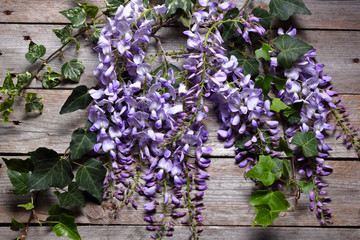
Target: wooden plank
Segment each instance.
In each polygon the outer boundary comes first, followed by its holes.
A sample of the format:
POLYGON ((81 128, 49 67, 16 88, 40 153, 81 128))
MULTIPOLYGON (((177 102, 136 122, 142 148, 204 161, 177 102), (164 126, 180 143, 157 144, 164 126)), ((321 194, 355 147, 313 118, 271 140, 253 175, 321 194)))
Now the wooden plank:
MULTIPOLYGON (((262 228, 240 227, 205 227, 200 239, 217 240, 221 240, 225 239, 229 240, 248 239, 284 239, 301 240, 306 239, 329 240, 334 240, 357 239, 360 233, 360 229, 328 228, 298 228, 290 227, 284 228, 274 227, 262 228)), ((129 239, 133 240, 140 239, 138 240, 149 239, 154 232, 146 231, 144 226, 79 226, 78 229, 79 233, 83 239, 100 240, 108 239, 125 240, 129 239)), ((43 226, 45 227, 30 226, 26 240, 51 239, 58 239, 50 227, 43 226)), ((189 239, 190 233, 187 227, 176 227, 174 233, 173 237, 165 237, 162 239, 182 240, 189 239)), ((7 227, 0 227, 0 233, 3 239, 14 239, 18 236, 17 232, 12 231, 7 227)))
MULTIPOLYGON (((212 164, 207 170, 211 176, 208 182, 208 188, 205 192, 204 202, 205 208, 202 212, 205 220, 203 225, 212 226, 250 226, 255 216, 255 212, 249 202, 252 193, 256 190, 255 185, 252 181, 244 179, 244 170, 237 167, 232 158, 211 158, 212 164)), ((327 189, 328 195, 332 197, 329 207, 333 212, 333 226, 356 227, 360 227, 360 214, 358 210, 360 206, 358 199, 360 195, 360 178, 358 173, 360 170, 360 161, 329 161, 326 163, 334 168, 334 172, 329 176, 323 179, 330 185, 327 189)), ((119 213, 114 215, 109 207, 109 204, 105 202, 100 206, 93 203, 88 203, 82 211, 72 210, 75 214, 77 223, 90 224, 110 224, 143 225, 144 212, 142 206, 147 201, 143 198, 135 195, 135 199, 140 207, 136 210, 129 206, 125 206, 119 213)), ((24 214, 24 210, 16 207, 19 204, 25 203, 29 201, 29 196, 16 196, 11 193, 11 185, 6 175, 4 163, 0 170, 0 217, 0 223, 8 223, 13 215, 20 221, 27 221, 28 214, 24 214)), ((274 222, 274 226, 319 226, 319 222, 315 216, 315 213, 308 210, 309 199, 307 195, 303 194, 300 199, 298 205, 297 210, 293 212, 282 213, 278 219, 274 222)), ((45 219, 47 211, 52 203, 57 201, 55 196, 51 192, 40 193, 38 204, 36 211, 41 219, 45 219)), ((294 206, 294 200, 290 198, 290 203, 294 206)), ((181 226, 180 219, 176 223, 181 226)))
MULTIPOLYGON (((326 0, 304 0, 304 2, 312 13, 312 16, 302 15, 297 15, 291 18, 291 22, 287 21, 286 25, 291 25, 298 28, 313 29, 360 29, 360 21, 357 21, 360 8, 360 6, 356 0, 346 0, 340 1, 326 0)), ((68 20, 58 12, 72 7, 76 6, 76 2, 70 0, 58 1, 44 0, 40 1, 34 0, 3 0, 0 9, 0 23, 68 23, 68 20)), ((250 8, 260 5, 264 6, 266 8, 270 0, 253 0, 249 5, 250 8)), ((86 2, 100 6, 104 6, 103 0, 91 0, 86 2)), ((237 6, 241 6, 246 0, 236 0, 237 6)))
MULTIPOLYGON (((15 113, 10 116, 10 121, 19 121, 19 125, 0 123, 0 153, 9 153, 13 154, 20 153, 26 153, 34 150, 38 147, 44 146, 52 148, 62 154, 68 146, 71 139, 72 132, 79 127, 83 127, 87 119, 88 114, 86 110, 80 110, 73 113, 60 115, 59 112, 63 104, 72 91, 70 90, 30 90, 36 92, 41 96, 45 98, 43 102, 45 107, 43 113, 39 115, 34 114, 26 115, 23 110, 24 98, 16 97, 15 113)), ((234 148, 227 149, 223 148, 223 143, 217 139, 217 130, 220 125, 214 112, 210 111, 204 122, 209 132, 209 138, 206 145, 213 148, 212 156, 234 156, 234 148)), ((331 158, 357 158, 355 151, 346 149, 341 139, 337 140, 335 139, 337 132, 334 133, 330 132, 326 142, 334 149, 331 153, 331 158)), ((360 99, 358 95, 342 95, 344 103, 352 113, 349 119, 351 123, 358 127, 360 126, 360 99)), ((210 103, 208 103, 209 108, 212 108, 210 103)))
MULTIPOLYGON (((299 31, 298 37, 307 42, 317 49, 318 55, 318 61, 325 64, 324 72, 333 77, 333 84, 335 89, 341 93, 356 94, 360 93, 359 75, 360 77, 360 64, 358 61, 360 54, 360 50, 357 46, 360 41, 360 31, 299 31)), ((47 49, 46 57, 56 50, 60 45, 60 41, 53 33, 51 29, 61 27, 52 25, 4 25, 0 30, 0 51, 2 54, 0 57, 0 83, 2 83, 8 70, 12 73, 21 73, 27 70, 34 72, 40 63, 31 66, 26 60, 24 56, 28 49, 29 41, 24 40, 24 36, 30 36, 36 43, 45 45, 47 49)), ((65 51, 65 56, 68 61, 74 58, 82 60, 85 66, 85 71, 81 79, 81 84, 85 84, 90 87, 96 85, 96 80, 93 75, 93 70, 98 64, 97 54, 92 50, 93 44, 88 41, 81 41, 81 48, 76 54, 74 44, 71 44, 65 51)), ((167 51, 177 50, 179 44, 186 46, 186 40, 185 36, 181 34, 184 29, 174 28, 165 28, 157 34, 162 37, 164 49, 167 51)), ((49 64, 55 71, 59 71, 64 61, 56 59, 49 64)), ((148 55, 153 54, 160 50, 155 44, 148 47, 148 55)), ((181 67, 183 59, 176 58, 170 58, 175 64, 181 67)), ((59 88, 72 88, 76 86, 68 82, 57 87, 59 88)), ((41 87, 41 83, 37 80, 29 87, 36 88, 41 87)))

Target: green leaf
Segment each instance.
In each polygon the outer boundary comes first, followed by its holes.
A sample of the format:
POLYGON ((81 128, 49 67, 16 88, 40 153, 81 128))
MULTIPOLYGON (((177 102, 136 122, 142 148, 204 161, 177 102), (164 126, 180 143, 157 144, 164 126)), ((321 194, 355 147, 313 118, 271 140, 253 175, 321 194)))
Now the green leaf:
POLYGON ((280 152, 284 152, 288 157, 292 156, 293 152, 292 149, 290 149, 286 141, 282 138, 281 137, 279 141, 279 145, 275 150, 280 152))
POLYGON ((282 110, 289 109, 290 107, 284 103, 278 98, 274 98, 272 101, 270 108, 272 111, 279 112, 282 110))
POLYGON ((61 72, 64 77, 64 78, 69 79, 74 82, 77 83, 79 83, 80 77, 83 72, 85 68, 82 63, 82 61, 77 59, 74 59, 69 62, 64 63, 61 69, 61 72))
POLYGON ((238 67, 242 67, 244 76, 248 75, 249 74, 252 76, 258 75, 259 71, 259 62, 254 58, 247 58, 242 55, 239 51, 234 50, 229 53, 229 55, 234 55, 238 60, 238 67))
POLYGON ((263 90, 263 95, 266 96, 267 96, 271 88, 271 79, 267 77, 259 76, 255 78, 255 88, 259 88, 263 90))
POLYGON ((10 229, 14 231, 19 231, 20 229, 24 229, 25 227, 25 225, 24 224, 19 222, 13 217, 12 218, 10 229))
POLYGON ((23 195, 27 193, 28 184, 30 176, 30 174, 29 173, 19 172, 11 170, 8 169, 7 172, 9 179, 13 187, 14 193, 16 195, 23 195))
POLYGON ((317 150, 319 140, 316 138, 314 133, 308 132, 297 132, 293 137, 291 143, 296 145, 302 148, 303 153, 305 157, 310 157, 317 156, 318 154, 318 148, 317 150))
POLYGON ((284 34, 274 39, 274 43, 277 48, 281 50, 281 52, 278 56, 277 59, 279 63, 280 64, 287 69, 292 67, 293 63, 302 56, 313 48, 313 47, 306 43, 302 41, 288 35, 289 34, 284 34))
POLYGON ((187 16, 190 13, 191 9, 191 0, 165 0, 165 5, 168 10, 165 15, 164 18, 168 18, 170 16, 174 15, 177 11, 178 9, 182 10, 187 16))
MULTIPOLYGON (((222 37, 224 41, 228 41, 227 40, 237 36, 238 35, 237 28, 236 24, 238 23, 234 22, 223 23, 223 30, 222 37)), ((231 9, 225 13, 223 20, 234 19, 238 17, 240 13, 238 9, 239 8, 233 8, 231 9)))
POLYGON ((92 132, 86 132, 83 128, 79 128, 73 132, 72 135, 72 139, 70 145, 70 156, 72 160, 77 160, 90 151, 93 150, 94 146, 97 142, 97 137, 96 133, 92 132))
POLYGON ((97 43, 100 36, 101 30, 100 28, 95 28, 93 33, 91 35, 91 40, 95 43, 97 43))
POLYGON ((246 177, 253 178, 254 178, 260 181, 265 185, 263 186, 269 186, 274 183, 275 179, 275 175, 272 173, 273 167, 273 159, 269 156, 259 156, 259 161, 251 170, 246 173, 246 177))
POLYGON ((103 196, 103 181, 105 177, 106 171, 106 169, 104 168, 102 163, 97 160, 93 158, 91 158, 81 167, 80 167, 76 175, 76 183, 78 184, 78 188, 81 190, 89 192, 91 195, 98 199, 99 202, 102 202, 103 196))
POLYGON ((12 107, 14 103, 14 95, 10 96, 3 101, 0 106, 0 112, 4 113, 3 114, 4 119, 2 119, 2 123, 3 122, 9 123, 9 117, 10 113, 14 112, 13 108, 12 107))
POLYGON ((277 158, 273 158, 273 168, 271 172, 278 178, 282 178, 281 177, 283 173, 283 162, 282 160, 277 158))
POLYGON ((262 43, 262 48, 258 49, 255 52, 257 60, 258 59, 262 58, 266 60, 270 60, 270 54, 269 52, 271 49, 270 45, 266 44, 267 43, 262 43))
POLYGON ((252 9, 252 13, 257 17, 261 18, 259 22, 260 25, 266 29, 270 29, 271 23, 274 17, 273 15, 272 15, 267 11, 259 7, 252 9))
POLYGON ((79 109, 84 109, 92 102, 92 98, 89 93, 88 95, 88 90, 86 86, 83 85, 76 87, 66 101, 62 107, 60 111, 60 114, 68 113, 73 112, 79 109))
POLYGON ((60 192, 55 192, 60 204, 60 207, 77 206, 85 207, 85 200, 83 195, 81 191, 77 188, 77 184, 75 182, 71 182, 69 185, 68 190, 67 192, 59 193, 60 192))
POLYGON ((43 109, 43 105, 41 101, 44 99, 40 97, 38 97, 37 93, 27 92, 27 95, 25 99, 26 102, 25 107, 25 112, 28 113, 32 112, 41 113, 43 109))
POLYGON ((56 224, 53 228, 53 230, 56 234, 56 235, 60 237, 63 236, 67 237, 71 239, 77 240, 81 240, 81 238, 79 234, 77 229, 77 225, 75 223, 75 217, 67 215, 68 214, 61 213, 59 217, 59 219, 60 223, 56 224))
POLYGON ((282 20, 284 21, 294 14, 298 13, 301 14, 311 15, 311 13, 307 7, 305 5, 302 0, 271 0, 269 5, 270 11, 273 15, 278 17, 282 20))
POLYGON ((315 186, 315 185, 316 184, 307 182, 301 181, 297 183, 298 185, 301 189, 303 193, 307 194, 311 193, 309 192, 312 191, 315 186))
POLYGON ((91 4, 90 4, 85 3, 81 4, 81 7, 86 10, 87 15, 91 17, 91 18, 95 18, 99 10, 99 7, 96 6, 91 4))
POLYGON ((43 87, 49 89, 53 88, 60 84, 61 82, 60 77, 61 79, 62 75, 56 72, 46 72, 43 76, 42 83, 43 87))
POLYGON ((42 45, 38 45, 31 41, 29 45, 29 47, 28 51, 25 55, 25 56, 28 61, 28 62, 32 64, 36 62, 36 60, 44 56, 46 52, 46 48, 42 45))
POLYGON ((14 90, 15 86, 13 82, 12 76, 11 75, 9 71, 8 72, 3 83, 3 85, 1 89, 0 90, 2 92, 5 94, 9 93, 7 92, 12 92, 14 90))
POLYGON ((33 203, 29 202, 25 204, 20 204, 16 206, 21 207, 22 207, 26 209, 26 210, 30 210, 34 209, 34 207, 33 203))
POLYGON ((291 167, 290 169, 290 164, 288 159, 283 159, 283 174, 285 178, 289 178, 290 176, 290 171, 291 167))
POLYGON ((87 14, 85 10, 86 9, 84 9, 80 7, 75 7, 67 10, 61 11, 59 12, 71 21, 73 27, 75 28, 79 28, 83 27, 84 23, 85 23, 87 14))
POLYGON ((34 167, 34 169, 30 178, 28 188, 29 191, 36 191, 45 190, 51 187, 56 187, 63 188, 69 185, 69 184, 73 178, 72 169, 70 164, 67 160, 61 159, 57 153, 53 150, 45 148, 39 148, 35 151, 30 153, 30 157, 34 167))
POLYGON ((301 120, 301 116, 300 115, 303 104, 303 102, 297 102, 290 105, 289 104, 289 108, 284 110, 283 112, 284 116, 288 117, 288 119, 287 119, 290 124, 293 124, 300 121, 301 120))
POLYGON ((285 88, 286 82, 288 80, 274 77, 269 74, 267 74, 266 77, 271 78, 271 82, 275 84, 276 89, 279 91, 285 88))
POLYGON ((124 0, 105 0, 106 7, 106 11, 103 13, 106 14, 108 16, 116 15, 115 14, 119 6, 124 4, 124 0))
POLYGON ((148 1, 150 0, 143 0, 143 4, 145 8, 148 8, 150 2, 148 1))
POLYGON ((273 192, 268 190, 257 190, 252 196, 250 200, 250 204, 254 206, 257 214, 253 223, 253 225, 262 225, 265 227, 273 223, 273 222, 281 211, 286 211, 290 205, 286 199, 285 195, 278 191, 273 192))
POLYGON ((47 217, 46 221, 59 221, 59 216, 61 212, 61 210, 60 206, 56 203, 52 205, 48 211, 49 217, 47 217))
POLYGON ((17 77, 17 81, 16 88, 19 89, 31 83, 32 79, 33 79, 33 75, 27 71, 26 73, 22 74, 18 74, 17 77))
POLYGON ((73 38, 72 35, 73 29, 70 25, 66 25, 64 28, 60 29, 52 29, 52 30, 55 34, 61 41, 62 44, 64 45, 68 43, 73 38))
POLYGON ((30 158, 25 159, 27 160, 19 159, 15 158, 11 159, 2 158, 2 159, 5 163, 8 169, 12 171, 16 171, 22 173, 26 173, 33 170, 33 166, 31 161, 30 158))
POLYGON ((247 148, 243 145, 247 142, 251 139, 252 139, 253 136, 243 136, 245 135, 241 136, 237 142, 236 141, 235 147, 243 150, 247 148))

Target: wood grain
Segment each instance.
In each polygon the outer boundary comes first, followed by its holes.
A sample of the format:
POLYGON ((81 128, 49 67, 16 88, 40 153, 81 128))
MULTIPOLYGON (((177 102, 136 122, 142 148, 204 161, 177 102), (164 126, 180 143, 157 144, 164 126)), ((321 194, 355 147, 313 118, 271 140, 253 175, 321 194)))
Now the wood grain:
MULTIPOLYGON (((322 240, 350 240, 357 239, 360 233, 360 229, 326 228, 296 228, 292 227, 284 228, 274 227, 262 228, 240 227, 218 227, 212 226, 210 227, 205 227, 200 239, 215 240, 237 240, 241 239, 246 240, 266 240, 270 239, 275 240, 284 240, 288 239, 297 240, 311 239, 322 240)), ((79 226, 78 230, 83 239, 102 240, 108 240, 112 239, 121 240, 139 240, 150 239, 150 235, 155 233, 145 230, 145 226, 88 226, 79 226)), ((29 230, 27 240, 50 239, 48 240, 58 239, 50 227, 38 227, 32 226, 29 230)), ((189 239, 190 233, 187 227, 176 227, 173 237, 165 237, 162 239, 177 240, 182 240, 189 239)), ((3 239, 14 239, 18 237, 17 232, 12 231, 7 227, 0 227, 0 234, 3 239)))
MULTIPOLYGON (((340 0, 336 1, 328 0, 304 0, 305 4, 312 13, 312 15, 294 15, 285 25, 306 29, 349 29, 360 30, 360 21, 358 21, 358 13, 360 10, 360 6, 357 0, 340 0)), ((58 12, 76 6, 76 1, 72 0, 57 1, 47 0, 43 0, 39 1, 35 0, 2 0, 2 4, 0 6, 0 23, 68 23, 68 20, 58 12)), ((270 0, 253 0, 249 5, 250 8, 260 5, 266 8, 270 0)), ((94 4, 98 6, 104 6, 104 2, 101 0, 91 0, 86 3, 94 4)), ((237 6, 241 6, 246 0, 236 0, 237 6)))
MULTIPOLYGON (((205 192, 204 202, 206 208, 202 212, 205 220, 203 225, 220 226, 250 226, 255 216, 254 208, 248 203, 252 193, 256 190, 255 185, 252 181, 244 179, 244 173, 243 169, 238 168, 232 158, 211 158, 212 164, 207 170, 211 177, 207 184, 208 188, 205 192)), ((334 168, 334 172, 330 176, 323 178, 330 186, 326 189, 333 200, 329 203, 329 207, 333 212, 333 226, 360 226, 360 202, 357 200, 360 195, 360 178, 358 173, 360 170, 360 161, 329 161, 326 163, 334 168)), ((135 210, 130 206, 125 206, 119 213, 114 215, 106 202, 100 206, 94 203, 88 203, 82 211, 74 211, 77 223, 92 224, 111 224, 140 225, 144 224, 143 218, 145 215, 141 205, 147 202, 143 197, 134 196, 139 206, 139 210, 135 210)), ((25 203, 29 200, 29 196, 16 196, 11 194, 11 185, 6 175, 4 163, 0 171, 0 187, 2 190, 0 194, 0 223, 6 223, 13 216, 20 221, 26 221, 28 215, 24 213, 23 209, 16 208, 17 204, 25 203)), ((278 219, 274 222, 274 226, 319 226, 319 223, 314 213, 308 210, 309 199, 307 195, 303 194, 300 199, 296 211, 292 212, 282 213, 278 219)), ((51 204, 57 202, 56 197, 50 192, 40 193, 37 211, 41 219, 46 218, 46 214, 51 204)), ((290 199, 290 203, 294 206, 294 199, 290 199)))

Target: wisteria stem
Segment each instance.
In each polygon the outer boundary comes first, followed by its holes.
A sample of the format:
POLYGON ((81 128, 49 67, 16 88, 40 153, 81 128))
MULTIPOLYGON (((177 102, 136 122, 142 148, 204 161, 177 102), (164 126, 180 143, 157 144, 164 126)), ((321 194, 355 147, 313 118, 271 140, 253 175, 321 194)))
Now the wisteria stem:
POLYGON ((190 189, 190 181, 188 165, 187 158, 185 161, 185 174, 187 182, 186 191, 187 203, 189 215, 189 221, 193 234, 194 239, 198 239, 198 236, 196 232, 196 227, 194 226, 193 219, 192 211, 191 206, 190 189))

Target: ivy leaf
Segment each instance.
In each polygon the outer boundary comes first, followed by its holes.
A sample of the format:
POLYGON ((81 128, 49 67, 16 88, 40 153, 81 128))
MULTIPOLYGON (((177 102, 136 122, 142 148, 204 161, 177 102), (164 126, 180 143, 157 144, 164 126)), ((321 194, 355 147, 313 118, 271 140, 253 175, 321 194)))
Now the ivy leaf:
POLYGON ((258 88, 262 89, 263 91, 263 95, 266 96, 267 96, 271 88, 271 79, 266 76, 267 77, 259 76, 255 78, 255 87, 258 88))
POLYGON ((273 15, 272 15, 267 11, 259 7, 252 9, 252 13, 257 17, 261 18, 259 22, 260 25, 266 29, 270 29, 271 23, 274 17, 273 15))
POLYGON ((31 191, 36 191, 45 190, 51 187, 56 187, 63 188, 69 185, 69 184, 73 178, 72 169, 70 164, 67 160, 61 159, 57 153, 53 150, 45 148, 39 148, 35 151, 30 153, 30 157, 33 164, 34 168, 29 181, 28 190, 31 191))
POLYGON ((317 156, 318 154, 318 148, 317 150, 319 140, 316 138, 314 133, 308 132, 297 132, 293 137, 291 143, 296 145, 302 148, 303 153, 305 157, 310 157, 317 156))
POLYGON ((81 128, 76 129, 72 134, 72 140, 70 144, 70 156, 72 160, 76 160, 80 158, 85 154, 92 150, 93 150, 94 146, 97 142, 97 137, 96 133, 92 132, 85 132, 85 130, 81 128))
POLYGON ((229 55, 234 55, 238 60, 238 67, 242 67, 244 76, 248 75, 249 74, 252 76, 258 75, 259 71, 259 62, 254 58, 247 58, 242 55, 239 51, 234 50, 229 53, 229 55))
POLYGON ((270 186, 275 180, 275 176, 272 172, 273 168, 273 159, 269 156, 259 156, 259 161, 251 170, 246 173, 246 177, 253 178, 254 178, 260 181, 265 185, 263 186, 270 186))
POLYGON ((277 59, 279 63, 280 64, 287 69, 292 67, 293 63, 302 56, 313 48, 313 47, 306 43, 300 40, 290 36, 288 34, 284 34, 274 39, 274 43, 277 48, 281 50, 281 52, 278 56, 277 59))
POLYGON ((100 36, 101 30, 100 28, 95 28, 93 33, 91 35, 91 40, 95 43, 97 43, 100 36))
POLYGON ((22 173, 26 173, 33 170, 33 166, 31 161, 30 158, 25 159, 27 160, 19 159, 15 158, 11 159, 2 158, 2 159, 5 163, 8 169, 12 171, 16 171, 22 173))
POLYGON ((236 142, 235 147, 240 149, 244 150, 247 148, 243 145, 247 142, 251 139, 252 139, 253 136, 243 136, 245 137, 240 137, 240 139, 236 142))
POLYGON ((83 27, 84 23, 85 23, 87 14, 85 10, 86 9, 84 9, 80 7, 75 7, 67 10, 61 11, 59 12, 71 21, 73 27, 75 28, 79 28, 83 27))
POLYGON ((19 89, 20 89, 29 84, 30 84, 33 78, 33 75, 27 71, 26 73, 22 74, 18 74, 17 77, 17 81, 16 88, 19 89))
POLYGON ((26 210, 30 210, 34 209, 34 207, 33 203, 29 202, 25 204, 20 204, 16 206, 18 207, 22 207, 26 209, 26 210))
POLYGON ((284 21, 294 14, 298 13, 301 14, 311 15, 311 13, 307 7, 305 5, 302 0, 271 0, 269 4, 270 12, 274 15, 278 17, 282 20, 284 21))
POLYGON ((67 237, 71 239, 77 240, 81 240, 81 238, 79 234, 77 229, 77 225, 75 223, 75 217, 67 215, 67 214, 62 213, 59 215, 59 219, 60 223, 56 224, 53 228, 53 230, 56 234, 56 235, 60 237, 63 236, 67 237))
POLYGON ((254 206, 257 214, 253 223, 253 225, 262 225, 265 227, 273 223, 281 211, 286 211, 290 205, 286 199, 285 195, 279 191, 275 191, 275 192, 267 190, 257 190, 252 196, 250 200, 250 204, 254 206))
POLYGON ((273 159, 273 168, 271 172, 278 178, 282 178, 281 177, 283 173, 283 162, 282 160, 277 158, 273 158, 272 161, 273 159))
POLYGON ((17 195, 23 195, 27 193, 28 183, 29 182, 30 174, 29 173, 19 172, 11 170, 8 169, 7 172, 9 179, 13 187, 14 194, 17 195))
POLYGON ((165 15, 164 18, 168 18, 170 16, 174 15, 178 9, 180 9, 184 11, 187 15, 190 13, 191 9, 191 0, 165 0, 165 5, 168 10, 165 15))
POLYGON ((10 96, 3 101, 0 106, 0 112, 4 113, 3 114, 4 119, 2 119, 2 123, 3 122, 9 123, 9 117, 10 113, 14 112, 13 108, 12 107, 14 103, 14 95, 10 96))
POLYGON ((9 71, 8 72, 3 83, 3 85, 1 89, 0 90, 2 92, 5 94, 9 93, 7 92, 12 92, 14 90, 15 86, 13 82, 12 76, 11 75, 9 71))
POLYGON ((259 50, 258 48, 255 52, 257 60, 258 59, 262 58, 266 60, 270 60, 270 54, 269 52, 271 49, 270 45, 266 44, 267 43, 262 43, 262 46, 259 50))
POLYGON ((38 45, 31 41, 29 45, 29 47, 28 51, 25 55, 25 56, 28 61, 28 62, 32 64, 36 62, 36 60, 44 56, 46 52, 46 48, 42 45, 38 45))
POLYGON ((82 61, 77 59, 74 59, 69 62, 64 63, 61 69, 61 72, 64 77, 64 78, 69 79, 74 82, 77 83, 79 83, 80 77, 83 72, 85 68, 82 63, 82 61))
POLYGON ((59 221, 59 217, 61 210, 60 206, 56 203, 52 205, 48 211, 49 217, 47 217, 46 221, 59 221))
POLYGON ((290 164, 288 159, 283 159, 283 174, 285 178, 289 178, 290 174, 290 164))
POLYGON ((49 89, 53 88, 60 84, 61 82, 60 77, 61 79, 62 75, 56 72, 46 72, 43 76, 42 83, 43 87, 49 89))
MULTIPOLYGON (((233 22, 229 22, 223 24, 224 29, 222 35, 223 40, 226 41, 238 35, 236 24, 238 23, 233 22)), ((238 9, 239 8, 233 8, 231 9, 225 13, 223 20, 234 19, 238 17, 240 13, 238 9)))
POLYGON ((115 14, 119 6, 124 4, 124 0, 105 0, 106 7, 106 11, 103 13, 106 14, 108 16, 116 15, 115 14))
POLYGON ((94 158, 90 158, 83 166, 81 166, 76 174, 76 183, 78 184, 78 188, 81 190, 89 192, 91 195, 98 199, 99 202, 102 202, 103 196, 103 181, 105 177, 106 171, 106 169, 104 168, 102 163, 95 159, 94 158))
POLYGON ((40 97, 38 97, 37 93, 27 92, 27 95, 25 99, 26 102, 25 107, 25 112, 28 113, 32 112, 41 113, 43 109, 43 104, 40 102, 44 99, 40 97))
POLYGON ((301 188, 302 192, 306 194, 310 193, 310 192, 314 187, 315 185, 316 184, 307 182, 301 181, 297 183, 300 188, 301 188))
POLYGON ((13 217, 12 218, 10 229, 14 231, 19 231, 20 229, 24 229, 25 227, 25 225, 24 224, 19 222, 13 217))
POLYGON ((64 28, 60 29, 52 29, 52 30, 55 34, 61 41, 62 44, 64 45, 68 43, 71 40, 72 36, 73 29, 70 25, 66 25, 64 28))
POLYGON ((288 157, 292 156, 293 152, 293 150, 289 148, 287 142, 282 138, 281 137, 279 141, 279 145, 275 150, 280 152, 284 152, 288 157))
POLYGON ((92 98, 88 92, 88 90, 86 86, 82 85, 77 87, 76 87, 66 101, 62 107, 60 111, 60 114, 68 113, 73 112, 79 109, 84 109, 92 102, 92 98))
POLYGON ((99 7, 96 6, 91 4, 84 3, 80 5, 83 9, 85 9, 86 12, 88 16, 92 17, 90 18, 95 18, 99 10, 99 7))
POLYGON ((267 74, 266 77, 267 78, 271 79, 271 82, 275 84, 276 89, 279 91, 285 88, 286 82, 288 80, 274 77, 269 74, 267 74))
POLYGON ((279 111, 283 110, 291 108, 280 100, 282 99, 277 98, 274 98, 272 101, 270 108, 272 110, 276 112, 281 112, 279 111))
POLYGON ((69 185, 68 190, 69 191, 61 193, 57 191, 55 193, 59 201, 60 205, 60 207, 77 206, 85 207, 85 200, 83 195, 81 191, 77 188, 77 184, 75 182, 71 182, 69 185))

